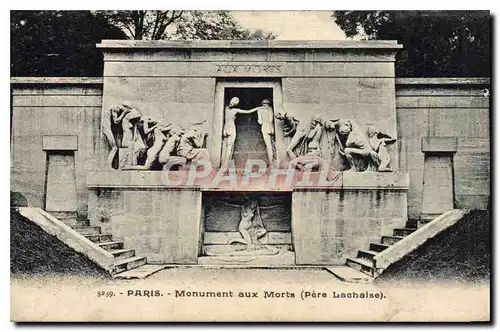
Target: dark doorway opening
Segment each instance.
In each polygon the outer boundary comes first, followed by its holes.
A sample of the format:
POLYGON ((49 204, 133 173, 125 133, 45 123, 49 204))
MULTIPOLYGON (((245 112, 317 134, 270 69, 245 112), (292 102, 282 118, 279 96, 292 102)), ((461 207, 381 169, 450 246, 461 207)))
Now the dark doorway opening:
MULTIPOLYGON (((237 115, 235 123, 237 132, 234 149, 233 158, 237 169, 243 169, 248 159, 257 159, 266 162, 267 160, 266 147, 261 132, 261 128, 257 120, 257 112, 250 114, 241 114, 237 115)), ((224 106, 228 105, 231 98, 238 97, 240 101, 238 108, 248 110, 260 106, 263 99, 269 99, 272 104, 273 88, 225 88, 224 95, 224 106)))

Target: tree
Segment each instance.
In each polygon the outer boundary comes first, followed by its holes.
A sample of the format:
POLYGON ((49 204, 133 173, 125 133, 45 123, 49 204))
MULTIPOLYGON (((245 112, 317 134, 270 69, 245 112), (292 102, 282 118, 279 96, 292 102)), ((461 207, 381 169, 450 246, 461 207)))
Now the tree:
POLYGON ((490 76, 490 23, 489 12, 485 11, 335 11, 332 15, 336 24, 343 30, 347 37, 360 36, 365 39, 398 40, 405 48, 396 55, 396 75, 413 77, 452 76, 490 76))
POLYGON ((100 11, 96 12, 86 11, 11 11, 11 76, 101 76, 103 69, 102 52, 95 46, 103 39, 253 39, 261 40, 273 39, 277 36, 259 29, 254 31, 241 27, 227 11, 100 11))
POLYGON ((237 23, 228 11, 188 11, 175 23, 175 30, 172 32, 171 39, 178 39, 187 40, 191 39, 214 40, 268 40, 275 39, 276 35, 265 32, 260 28, 254 31, 244 28, 237 23))
POLYGON ((122 29, 127 36, 131 39, 139 40, 143 39, 150 40, 170 39, 177 40, 197 39, 210 40, 233 39, 250 39, 261 40, 276 39, 275 35, 271 33, 267 33, 259 29, 252 31, 239 25, 228 11, 177 11, 173 10, 161 11, 157 10, 153 11, 96 11, 95 15, 105 19, 112 24, 122 29))
POLYGON ((88 11, 11 11, 11 76, 101 76, 103 69, 102 52, 95 47, 102 39, 127 39, 122 31, 101 18, 96 17, 88 11))
POLYGON ((167 35, 166 30, 169 26, 182 16, 183 11, 169 10, 164 11, 158 10, 142 10, 122 11, 118 10, 116 11, 97 11, 94 15, 104 18, 110 23, 118 27, 124 31, 130 39, 139 40, 145 39, 152 40, 157 40, 164 39, 167 35))

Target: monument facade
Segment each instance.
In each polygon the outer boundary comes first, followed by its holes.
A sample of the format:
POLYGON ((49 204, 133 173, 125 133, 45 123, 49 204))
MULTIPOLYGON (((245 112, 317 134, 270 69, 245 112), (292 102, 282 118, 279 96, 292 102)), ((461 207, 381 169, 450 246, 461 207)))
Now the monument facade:
MULTIPOLYGON (((446 138, 435 130, 447 130, 437 118, 417 123, 434 128, 434 132, 412 125, 412 119, 422 116, 415 110, 433 108, 436 101, 420 95, 450 96, 446 89, 458 91, 479 104, 472 114, 483 123, 488 104, 473 93, 490 83, 478 79, 457 89, 453 82, 444 80, 430 84, 408 80, 396 80, 394 73, 395 54, 403 47, 395 41, 295 42, 283 41, 125 41, 104 40, 98 46, 104 54, 104 72, 102 81, 61 83, 51 86, 54 94, 68 98, 68 86, 79 90, 82 111, 73 117, 62 113, 62 104, 45 108, 47 124, 56 112, 61 126, 39 125, 28 118, 30 105, 23 104, 23 95, 38 91, 32 87, 44 82, 22 81, 14 87, 13 140, 13 163, 28 165, 22 154, 24 143, 39 136, 43 138, 43 148, 33 154, 48 158, 47 166, 35 166, 33 170, 18 167, 13 175, 14 189, 27 194, 29 201, 61 215, 75 216, 78 222, 96 226, 133 248, 150 263, 223 265, 227 264, 272 265, 343 265, 346 259, 412 218, 439 213, 449 202, 430 202, 421 194, 452 187, 452 209, 454 195, 470 206, 485 207, 490 192, 467 197, 459 191, 470 184, 463 178, 458 183, 462 188, 453 188, 453 158, 472 153, 471 141, 480 145, 489 142, 489 132, 475 131, 472 117, 468 128, 457 129, 446 138), (433 177, 444 165, 450 181, 434 186, 423 186, 422 175, 433 177), (42 168, 48 173, 44 198, 37 197, 38 182, 24 183, 31 173, 36 179, 42 168), (62 164, 69 164, 76 170, 61 182, 51 180, 62 164), (66 200, 51 194, 65 188, 71 202, 57 203, 66 200)), ((463 175, 471 170, 460 165, 463 175)))
POLYGON ((91 225, 99 226, 120 237, 147 256, 150 262, 195 264, 240 263, 249 257, 266 258, 269 264, 341 264, 360 247, 406 221, 408 177, 398 166, 394 71, 395 52, 402 47, 393 41, 363 42, 240 42, 218 41, 180 42, 104 41, 97 46, 104 52, 103 105, 103 122, 120 126, 113 137, 118 149, 113 161, 109 161, 114 146, 103 131, 101 142, 101 170, 88 174, 87 185, 90 191, 89 218, 91 225), (188 172, 195 182, 164 181, 164 177, 188 172), (140 232, 141 225, 149 225, 153 231, 140 232), (292 179, 286 184, 287 171, 293 173, 292 179), (168 151, 165 158, 158 158, 165 147, 168 151), (211 172, 200 171, 198 167, 209 168, 211 172), (170 134, 174 127, 180 128, 177 133, 170 134), (233 172, 236 185, 230 181, 233 172), (364 211, 360 216, 354 210, 364 211), (226 177, 226 181, 214 181, 226 177))

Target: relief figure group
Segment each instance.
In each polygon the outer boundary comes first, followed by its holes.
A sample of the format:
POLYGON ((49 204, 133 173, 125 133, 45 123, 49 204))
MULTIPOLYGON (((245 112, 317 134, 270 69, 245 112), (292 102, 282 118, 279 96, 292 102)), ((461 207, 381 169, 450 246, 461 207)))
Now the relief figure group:
POLYGON ((141 111, 132 106, 128 102, 110 107, 103 112, 101 123, 101 131, 105 137, 111 149, 107 158, 107 165, 110 169, 129 170, 144 170, 161 169, 175 165, 180 165, 201 160, 205 162, 210 162, 209 154, 205 147, 208 134, 202 134, 199 128, 205 121, 191 124, 186 131, 182 125, 156 120, 149 116, 142 115, 141 111))
MULTIPOLYGON (((265 146, 267 167, 277 166, 275 121, 281 122, 282 138, 288 138, 288 144, 281 147, 289 160, 289 166, 301 171, 310 170, 317 171, 328 165, 330 170, 351 172, 372 171, 386 172, 392 171, 390 146, 397 140, 370 123, 365 130, 352 119, 339 118, 326 120, 319 116, 313 114, 308 121, 300 121, 285 112, 275 113, 270 99, 263 99, 258 107, 246 110, 239 108, 240 99, 234 95, 224 108, 221 149, 221 169, 228 169, 233 158, 235 143, 238 134, 235 122, 238 115, 256 113, 261 136, 265 146)), ((201 132, 200 127, 206 120, 186 126, 157 120, 149 116, 145 116, 127 101, 104 110, 101 122, 101 130, 108 143, 110 150, 106 159, 108 167, 123 170, 138 170, 169 169, 172 164, 176 165, 201 161, 210 164, 211 158, 206 147, 208 134, 201 132)))

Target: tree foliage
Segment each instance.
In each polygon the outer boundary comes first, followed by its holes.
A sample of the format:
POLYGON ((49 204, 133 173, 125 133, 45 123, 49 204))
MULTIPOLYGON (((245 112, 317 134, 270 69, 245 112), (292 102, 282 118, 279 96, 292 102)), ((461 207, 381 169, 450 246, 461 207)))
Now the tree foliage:
POLYGON ((102 39, 125 39, 126 37, 122 31, 101 18, 96 17, 88 11, 11 11, 11 76, 102 76, 103 64, 101 51, 95 47, 102 39))
POLYGON ((490 22, 489 12, 485 11, 335 11, 333 15, 335 23, 343 30, 347 37, 353 37, 358 35, 366 39, 395 40, 404 45, 404 50, 398 52, 396 59, 396 76, 418 77, 449 76, 490 76, 490 22))
POLYGON ((122 29, 129 39, 140 40, 144 39, 151 40, 156 40, 165 39, 167 35, 167 28, 182 16, 183 11, 173 10, 168 10, 164 11, 160 10, 133 10, 129 11, 121 10, 117 10, 113 11, 99 11, 95 12, 96 16, 106 19, 110 23, 122 29))
POLYGON ((190 11, 184 13, 175 24, 175 29, 169 38, 176 39, 187 40, 191 39, 214 40, 268 40, 275 39, 276 35, 266 32, 261 29, 252 31, 243 27, 237 23, 228 11, 190 11))
POLYGON ((11 11, 11 76, 101 76, 103 68, 102 53, 95 45, 103 39, 242 39, 264 40, 277 38, 271 33, 267 33, 259 29, 252 31, 240 26, 228 11, 94 11, 11 11))
POLYGON ((184 40, 195 39, 210 40, 233 39, 246 39, 263 40, 274 39, 277 37, 271 33, 267 33, 260 29, 252 31, 243 27, 236 22, 230 12, 221 10, 213 11, 182 11, 168 10, 164 11, 158 10, 140 10, 138 11, 96 11, 95 14, 100 17, 107 19, 110 23, 122 29, 127 36, 131 39, 140 40, 158 40, 165 39, 184 40))

